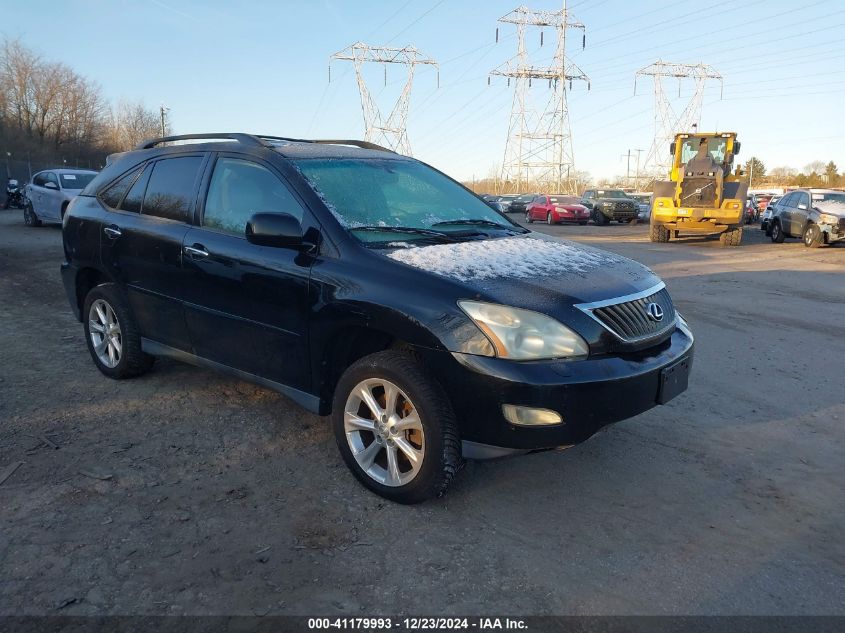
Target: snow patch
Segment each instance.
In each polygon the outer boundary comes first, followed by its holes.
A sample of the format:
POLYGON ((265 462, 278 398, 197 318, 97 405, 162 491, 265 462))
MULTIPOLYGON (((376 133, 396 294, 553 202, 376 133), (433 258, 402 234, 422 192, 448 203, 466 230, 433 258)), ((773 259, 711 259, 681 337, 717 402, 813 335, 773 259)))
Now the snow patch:
POLYGON ((505 238, 409 248, 386 253, 388 257, 405 264, 443 276, 463 281, 503 278, 527 278, 545 275, 559 275, 565 273, 585 273, 598 266, 619 262, 617 257, 600 251, 557 241, 532 238, 510 237, 505 238))
POLYGON ((824 213, 829 213, 842 216, 845 216, 845 202, 834 200, 822 201, 814 202, 814 206, 824 213))

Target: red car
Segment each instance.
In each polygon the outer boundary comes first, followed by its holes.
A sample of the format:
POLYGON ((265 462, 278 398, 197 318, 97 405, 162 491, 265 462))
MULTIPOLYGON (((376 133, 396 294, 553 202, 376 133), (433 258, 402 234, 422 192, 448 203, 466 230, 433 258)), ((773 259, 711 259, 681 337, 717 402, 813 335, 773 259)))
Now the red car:
POLYGON ((577 223, 583 225, 588 223, 590 212, 584 205, 580 204, 580 199, 574 196, 558 195, 540 195, 527 205, 525 219, 528 224, 534 221, 545 221, 549 224, 565 223, 577 223))

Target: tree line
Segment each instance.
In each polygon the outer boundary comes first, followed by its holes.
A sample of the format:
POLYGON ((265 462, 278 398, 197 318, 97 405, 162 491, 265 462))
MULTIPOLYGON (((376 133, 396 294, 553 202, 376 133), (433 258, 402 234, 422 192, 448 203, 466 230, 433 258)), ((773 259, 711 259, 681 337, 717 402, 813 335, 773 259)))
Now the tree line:
POLYGON ((751 157, 744 165, 745 176, 742 178, 756 189, 767 185, 774 186, 811 187, 815 188, 836 187, 845 187, 845 174, 839 174, 837 165, 833 162, 813 161, 800 170, 785 166, 776 167, 768 170, 762 160, 756 157, 751 157))
POLYGON ((139 101, 121 101, 113 105, 105 99, 97 83, 79 74, 64 63, 46 60, 18 40, 6 38, 0 47, 0 159, 6 161, 6 176, 20 178, 25 166, 42 168, 59 166, 101 168, 108 154, 129 149, 144 139, 162 134, 162 123, 158 112, 147 108, 139 101))

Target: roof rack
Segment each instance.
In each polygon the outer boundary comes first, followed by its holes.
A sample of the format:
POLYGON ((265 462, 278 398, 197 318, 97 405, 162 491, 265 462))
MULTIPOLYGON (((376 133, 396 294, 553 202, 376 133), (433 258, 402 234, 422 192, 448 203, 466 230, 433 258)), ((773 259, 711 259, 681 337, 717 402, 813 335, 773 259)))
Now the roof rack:
POLYGON ((330 144, 341 145, 346 145, 358 147, 365 149, 395 153, 394 151, 371 142, 351 139, 303 139, 264 135, 254 135, 259 139, 287 141, 291 142, 300 143, 330 144))
POLYGON ((157 145, 167 142, 186 140, 196 140, 219 139, 232 140, 252 146, 266 146, 265 141, 285 141, 295 143, 333 144, 354 146, 366 149, 396 153, 389 149, 371 142, 351 139, 303 139, 266 135, 255 135, 243 133, 203 133, 199 134, 186 134, 147 139, 135 147, 136 150, 153 148, 157 145))
POLYGON ((162 143, 174 141, 189 140, 216 139, 221 139, 234 140, 246 144, 254 146, 259 146, 264 145, 257 136, 243 133, 202 133, 200 134, 189 134, 169 136, 149 139, 145 140, 135 147, 136 150, 145 149, 150 149, 162 143))

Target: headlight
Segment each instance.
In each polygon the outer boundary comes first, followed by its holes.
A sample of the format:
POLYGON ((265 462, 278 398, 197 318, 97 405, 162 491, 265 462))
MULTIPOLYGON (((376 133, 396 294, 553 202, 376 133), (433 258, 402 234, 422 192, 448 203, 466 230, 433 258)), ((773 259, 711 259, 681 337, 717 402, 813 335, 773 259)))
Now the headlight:
POLYGON ((588 345, 577 333, 550 317, 536 312, 495 304, 472 301, 458 301, 459 306, 471 318, 491 341, 498 357, 518 360, 583 357, 588 356, 588 345))
POLYGON ((824 214, 824 213, 819 216, 819 223, 830 224, 834 224, 838 223, 839 219, 838 217, 830 214, 824 214))

